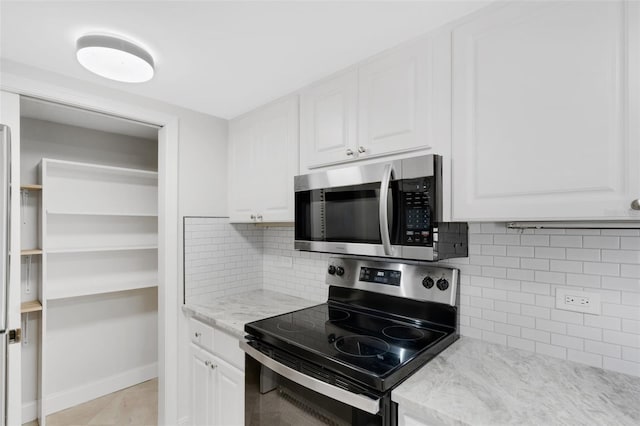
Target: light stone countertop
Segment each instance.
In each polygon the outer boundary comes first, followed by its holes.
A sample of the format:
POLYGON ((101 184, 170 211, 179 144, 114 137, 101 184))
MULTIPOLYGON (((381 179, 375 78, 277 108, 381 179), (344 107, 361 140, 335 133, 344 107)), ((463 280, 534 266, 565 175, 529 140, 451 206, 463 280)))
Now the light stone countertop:
POLYGON ((485 342, 463 337, 423 367, 392 392, 392 399, 419 421, 431 425, 631 425, 640 425, 640 378, 485 342))
POLYGON ((195 304, 183 305, 182 310, 189 315, 203 322, 216 327, 228 333, 241 339, 245 336, 244 327, 246 323, 316 305, 320 303, 271 291, 260 290, 222 297, 214 302, 203 304, 195 304))

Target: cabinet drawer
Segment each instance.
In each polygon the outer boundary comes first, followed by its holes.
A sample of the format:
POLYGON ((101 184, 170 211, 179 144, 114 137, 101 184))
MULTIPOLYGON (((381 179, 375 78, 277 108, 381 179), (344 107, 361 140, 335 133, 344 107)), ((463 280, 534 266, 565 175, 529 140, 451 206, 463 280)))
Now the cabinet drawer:
POLYGON ((213 328, 201 322, 191 318, 189 327, 190 333, 190 338, 193 343, 209 351, 209 352, 213 352, 214 332, 213 328))
POLYGON ((244 353, 239 346, 239 339, 217 329, 214 329, 214 353, 218 355, 222 359, 238 368, 242 371, 244 371, 244 353))

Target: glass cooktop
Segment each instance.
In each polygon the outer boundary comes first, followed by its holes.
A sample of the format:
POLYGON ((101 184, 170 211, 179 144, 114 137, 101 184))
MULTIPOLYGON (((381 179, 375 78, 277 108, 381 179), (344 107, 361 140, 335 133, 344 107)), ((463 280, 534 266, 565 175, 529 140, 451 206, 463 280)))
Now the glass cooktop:
POLYGON ((273 343, 282 342, 297 349, 311 352, 316 355, 316 359, 322 359, 370 375, 385 377, 409 362, 419 354, 446 336, 449 333, 406 322, 326 303, 317 306, 253 322, 246 325, 245 330, 252 335, 258 335, 263 339, 273 343))

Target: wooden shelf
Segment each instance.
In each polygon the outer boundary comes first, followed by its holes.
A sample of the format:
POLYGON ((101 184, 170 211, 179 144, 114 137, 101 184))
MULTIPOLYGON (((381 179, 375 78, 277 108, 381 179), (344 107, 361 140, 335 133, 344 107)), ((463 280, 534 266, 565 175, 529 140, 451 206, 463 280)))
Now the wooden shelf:
POLYGON ((48 249, 47 253, 51 254, 66 253, 81 253, 98 252, 121 251, 151 250, 155 250, 159 247, 156 245, 151 245, 147 246, 136 246, 102 247, 76 248, 66 248, 48 249))
POLYGON ((43 253, 42 249, 27 249, 25 250, 21 250, 21 256, 38 255, 42 254, 43 253))
POLYGON ((41 191, 43 187, 41 186, 43 185, 35 184, 24 184, 26 185, 21 185, 20 188, 21 190, 36 191, 41 191))
POLYGON ((21 313, 26 313, 33 312, 42 311, 43 307, 40 301, 27 301, 29 302, 25 302, 21 303, 21 313))

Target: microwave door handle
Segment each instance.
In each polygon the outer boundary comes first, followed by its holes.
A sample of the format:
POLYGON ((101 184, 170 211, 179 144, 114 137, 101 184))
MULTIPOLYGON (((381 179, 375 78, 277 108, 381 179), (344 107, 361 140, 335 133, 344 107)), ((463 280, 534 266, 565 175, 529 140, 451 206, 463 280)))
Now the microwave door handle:
POLYGON ((393 249, 391 245, 389 228, 388 205, 388 199, 389 185, 392 178, 393 178, 394 172, 392 164, 386 164, 384 168, 380 189, 379 210, 379 219, 381 239, 385 255, 389 256, 393 255, 393 249))

